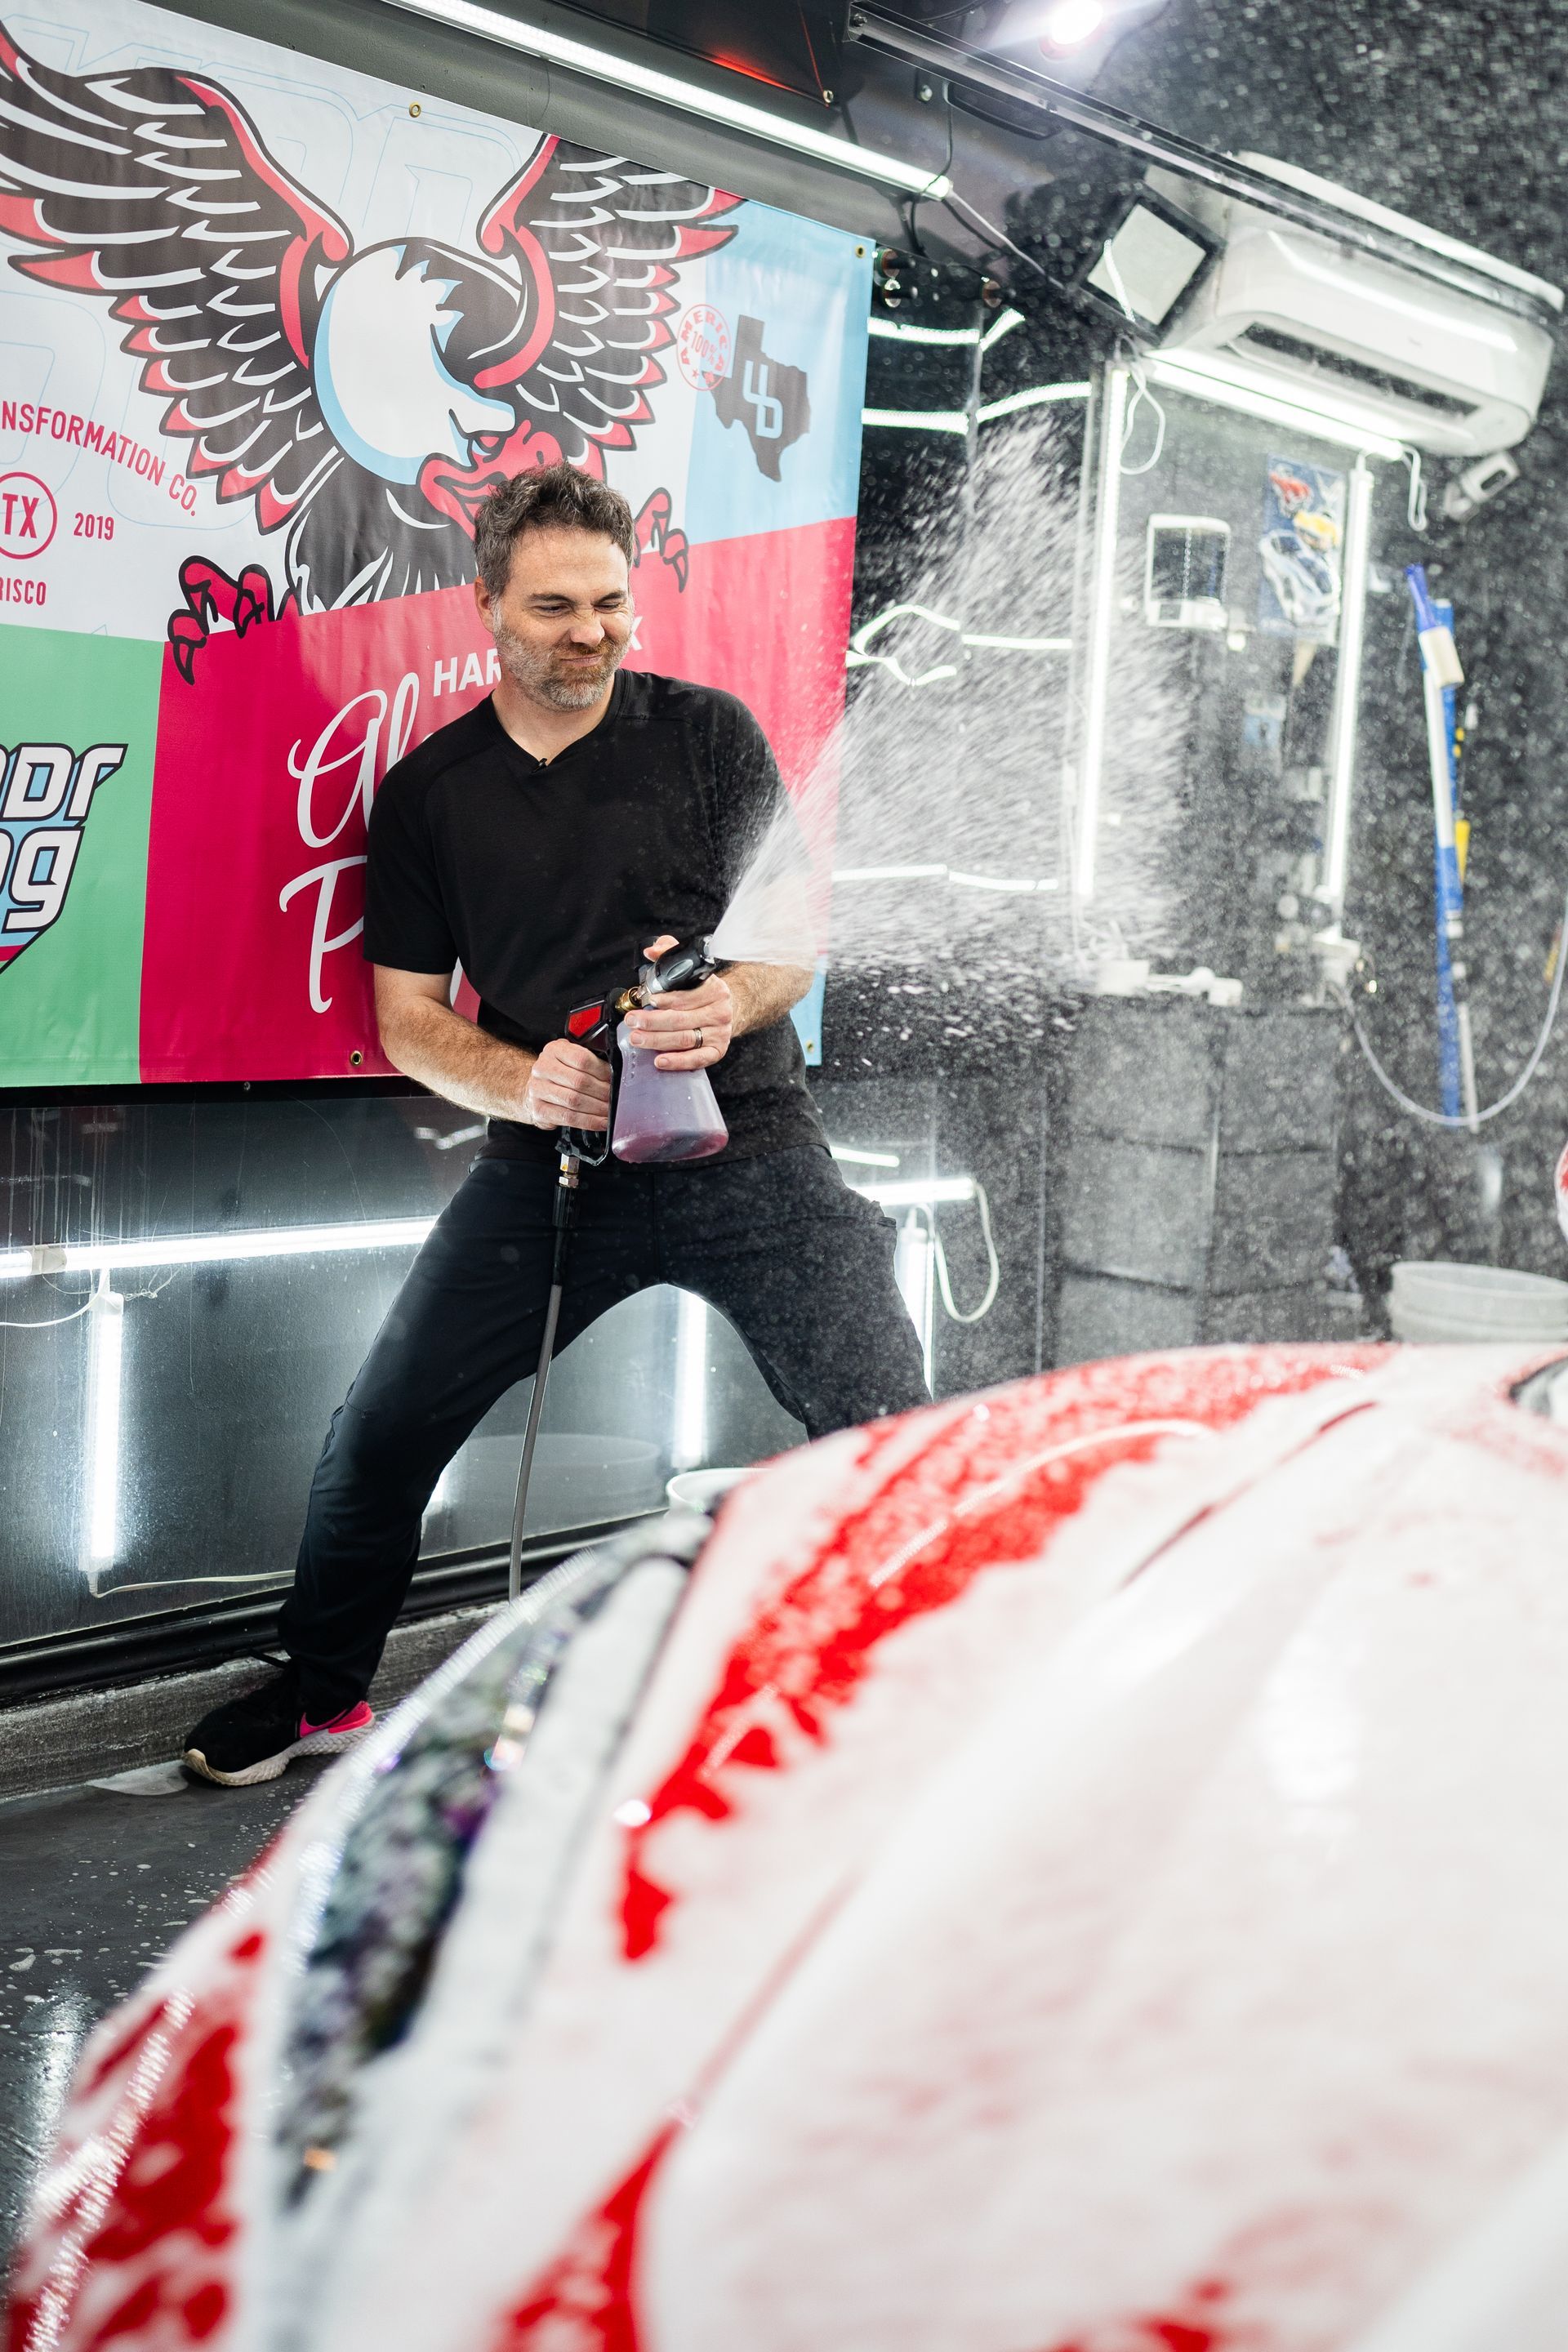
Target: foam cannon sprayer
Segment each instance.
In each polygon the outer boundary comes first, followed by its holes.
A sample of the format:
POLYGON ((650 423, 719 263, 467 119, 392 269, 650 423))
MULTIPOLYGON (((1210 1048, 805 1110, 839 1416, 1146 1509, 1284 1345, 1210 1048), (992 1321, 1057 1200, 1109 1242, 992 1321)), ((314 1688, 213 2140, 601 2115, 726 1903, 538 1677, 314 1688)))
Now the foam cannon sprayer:
POLYGON ((510 1556, 509 1596, 515 1601, 521 1590, 521 1543, 530 1482, 560 1316, 571 1236, 576 1223, 581 1171, 601 1166, 612 1155, 628 1164, 674 1164, 700 1160, 725 1148, 729 1134, 706 1071, 660 1071, 654 1052, 631 1043, 626 1016, 658 996, 700 988, 718 968, 700 947, 676 945, 653 961, 643 961, 635 983, 570 1011, 565 1034, 612 1064, 612 1097, 608 1123, 602 1132, 563 1128, 558 1133, 558 1173, 552 1205, 553 1245, 551 1286, 519 1470, 510 1556))

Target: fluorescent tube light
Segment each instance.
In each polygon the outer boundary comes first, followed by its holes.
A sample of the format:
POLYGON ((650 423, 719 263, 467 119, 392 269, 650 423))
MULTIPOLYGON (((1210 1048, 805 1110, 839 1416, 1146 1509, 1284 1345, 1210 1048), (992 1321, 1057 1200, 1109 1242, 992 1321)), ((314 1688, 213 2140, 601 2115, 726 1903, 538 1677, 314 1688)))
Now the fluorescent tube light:
POLYGON ((921 1347, 923 1373, 928 1390, 931 1385, 933 1322, 933 1271, 934 1251, 931 1232, 912 1205, 907 1212, 898 1232, 894 1255, 894 1277, 921 1347))
POLYGON ((977 422, 985 423, 1037 405, 1089 399, 1091 387, 1088 382, 1068 382, 1029 388, 981 405, 976 410, 977 422))
POLYGON ((1342 581, 1339 638, 1330 730, 1330 767, 1321 896, 1331 906, 1336 920, 1342 916, 1347 881, 1349 827, 1354 772, 1371 539, 1370 516, 1374 478, 1362 459, 1350 473, 1342 581))
POLYGON ((805 124, 799 124, 726 93, 711 91, 671 75, 467 0, 385 0, 385 4, 458 30, 804 154, 843 170, 939 202, 952 193, 952 179, 805 124))
POLYGON ((966 413, 960 411, 910 411, 865 407, 862 412, 862 425, 912 430, 923 430, 967 435, 968 420, 966 413))
POLYGON ((0 1252, 0 1280, 23 1279, 40 1275, 166 1266, 416 1246, 427 1236, 435 1219, 427 1217, 331 1225, 284 1227, 238 1232, 159 1236, 89 1244, 44 1245, 0 1252))
POLYGON ((89 1576, 113 1564, 119 1547, 118 1507, 120 1481, 124 1299, 110 1288, 108 1270, 101 1271, 88 1315, 89 1343, 84 1459, 82 1567, 89 1576))
POLYGON ((1277 392, 1265 378, 1205 352, 1152 355, 1142 363, 1156 383, 1171 389, 1315 436, 1325 441, 1394 461, 1404 458, 1403 445, 1392 438, 1381 422, 1337 403, 1310 404, 1277 392))

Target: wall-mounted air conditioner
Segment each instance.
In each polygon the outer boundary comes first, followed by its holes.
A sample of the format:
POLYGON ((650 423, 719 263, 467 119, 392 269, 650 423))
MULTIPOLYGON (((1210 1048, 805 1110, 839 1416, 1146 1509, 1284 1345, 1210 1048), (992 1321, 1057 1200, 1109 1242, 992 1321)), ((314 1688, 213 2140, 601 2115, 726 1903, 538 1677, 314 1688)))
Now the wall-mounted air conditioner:
POLYGON ((1243 367, 1255 384, 1302 404, 1331 397, 1376 420, 1391 437, 1425 450, 1476 457, 1521 441, 1535 421, 1552 354, 1551 321, 1563 310, 1563 293, 1542 279, 1307 173, 1254 152, 1237 160, 1361 220, 1373 221, 1455 268, 1464 282, 1452 284, 1336 243, 1332 238, 1162 172, 1148 175, 1153 192, 1190 214, 1218 248, 1168 325, 1160 348, 1171 352, 1204 353, 1243 367))

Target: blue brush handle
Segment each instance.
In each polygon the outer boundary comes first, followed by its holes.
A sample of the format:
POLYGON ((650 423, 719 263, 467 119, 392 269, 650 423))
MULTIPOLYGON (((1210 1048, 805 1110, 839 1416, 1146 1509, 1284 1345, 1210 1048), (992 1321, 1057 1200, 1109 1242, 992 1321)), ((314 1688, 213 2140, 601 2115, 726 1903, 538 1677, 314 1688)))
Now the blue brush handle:
POLYGON ((1423 635, 1441 625, 1440 619, 1429 589, 1424 565, 1417 562, 1405 567, 1405 575, 1415 613, 1417 634, 1423 635))

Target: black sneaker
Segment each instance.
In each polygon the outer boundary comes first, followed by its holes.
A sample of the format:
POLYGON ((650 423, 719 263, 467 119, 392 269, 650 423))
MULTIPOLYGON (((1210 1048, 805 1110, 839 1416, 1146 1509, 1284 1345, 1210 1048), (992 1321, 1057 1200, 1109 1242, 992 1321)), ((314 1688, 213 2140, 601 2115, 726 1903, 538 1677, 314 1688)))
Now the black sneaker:
POLYGON ((296 1756, 333 1755, 355 1744, 374 1721, 373 1708, 363 1699, 326 1722, 313 1724, 302 1711, 299 1669, 290 1664, 258 1687, 208 1712, 192 1729, 183 1760, 192 1771, 224 1786, 245 1786, 270 1780, 279 1776, 296 1756))

